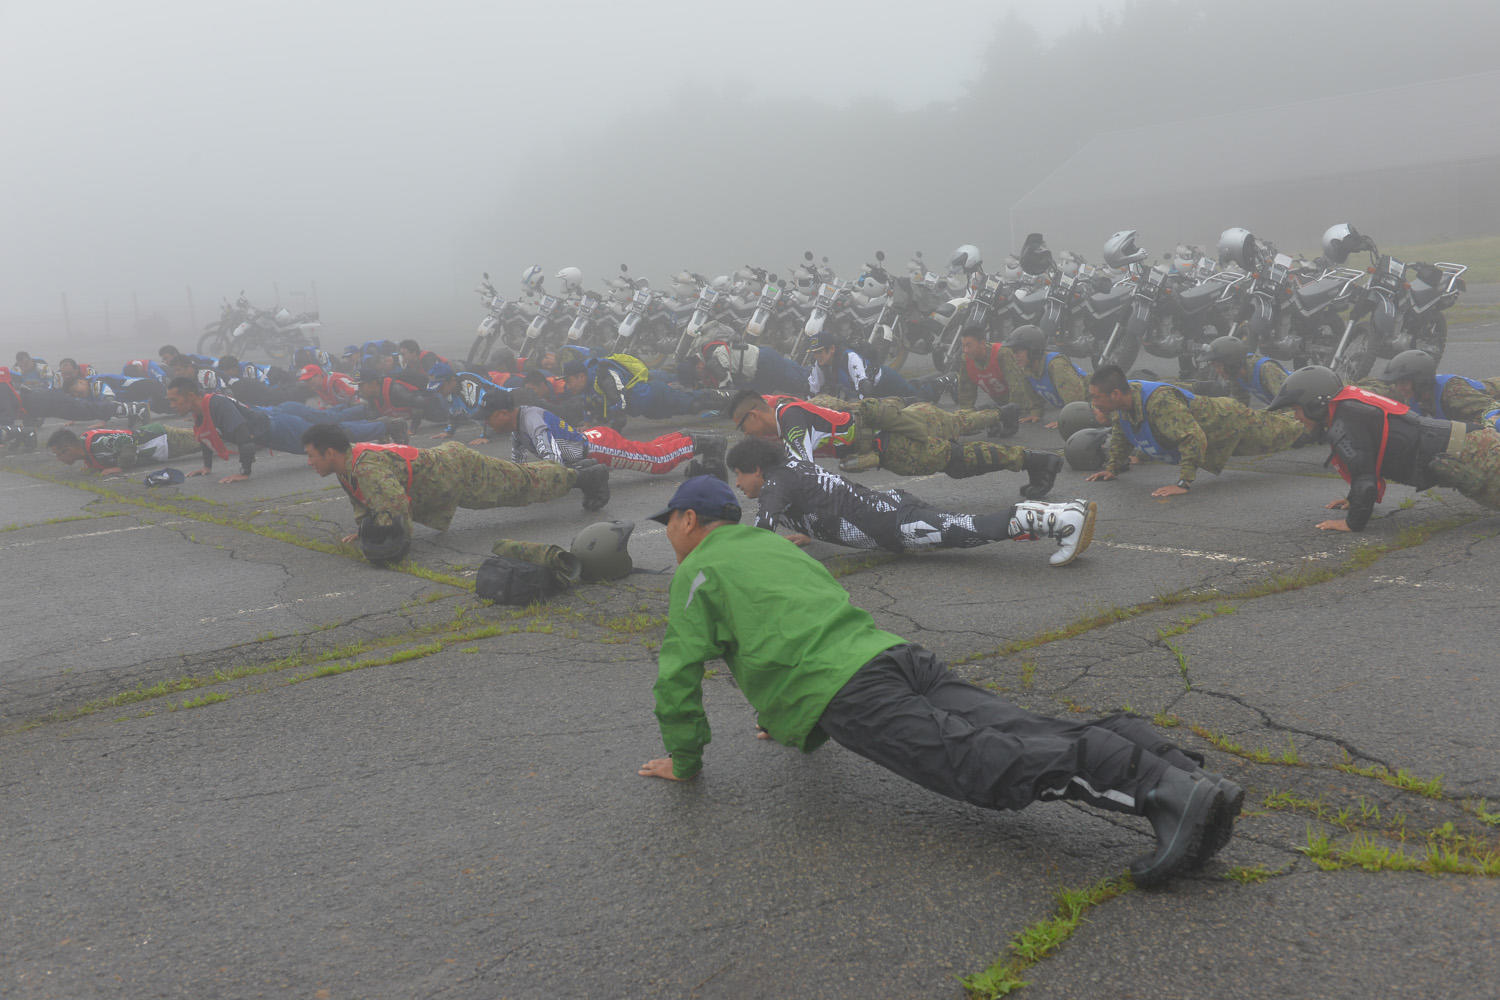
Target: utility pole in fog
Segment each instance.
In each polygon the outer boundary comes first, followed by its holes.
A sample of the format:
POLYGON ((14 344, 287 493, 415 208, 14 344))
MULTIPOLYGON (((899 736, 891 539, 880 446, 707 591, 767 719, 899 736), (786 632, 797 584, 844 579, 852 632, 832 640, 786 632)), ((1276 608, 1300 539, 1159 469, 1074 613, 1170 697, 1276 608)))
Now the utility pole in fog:
POLYGON ((60 292, 62 312, 66 336, 71 340, 72 334, 68 304, 67 292, 60 292))
POLYGON ((190 330, 196 332, 198 328, 193 295, 191 286, 186 287, 188 308, 190 321, 190 330))

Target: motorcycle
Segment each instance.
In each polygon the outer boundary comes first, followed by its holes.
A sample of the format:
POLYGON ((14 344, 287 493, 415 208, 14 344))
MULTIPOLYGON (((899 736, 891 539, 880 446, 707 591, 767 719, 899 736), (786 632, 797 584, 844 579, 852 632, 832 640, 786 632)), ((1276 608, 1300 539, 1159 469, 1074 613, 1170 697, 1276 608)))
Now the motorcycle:
POLYGON ((1253 283, 1248 293, 1250 316, 1245 322, 1244 340, 1249 349, 1281 360, 1290 360, 1295 368, 1308 364, 1328 365, 1348 383, 1367 377, 1374 360, 1368 328, 1340 315, 1353 302, 1365 273, 1349 268, 1330 268, 1313 277, 1293 258, 1268 246, 1262 269, 1252 274, 1253 283))
POLYGON ((472 369, 486 366, 498 343, 513 349, 524 334, 526 324, 518 303, 504 299, 493 286, 488 272, 484 272, 482 283, 475 288, 487 310, 487 314, 478 326, 475 339, 466 356, 465 366, 472 369))
POLYGON ((761 271, 762 285, 753 313, 745 328, 747 337, 751 340, 759 340, 764 337, 767 343, 779 340, 776 321, 779 315, 778 309, 782 296, 782 291, 775 274, 767 274, 761 271))
POLYGON ((1369 279, 1364 296, 1355 303, 1350 315, 1351 327, 1363 324, 1370 326, 1368 351, 1373 357, 1388 359, 1405 350, 1420 349, 1439 362, 1446 348, 1447 321, 1443 311, 1452 306, 1467 286, 1462 277, 1468 266, 1447 262, 1409 264, 1388 255, 1381 255, 1372 243, 1370 249, 1372 264, 1367 272, 1369 279))
POLYGON ((691 316, 683 330, 674 353, 677 358, 684 357, 694 340, 707 322, 715 316, 721 292, 713 283, 704 281, 700 290, 697 301, 691 316))
POLYGON ((204 331, 197 344, 196 353, 216 357, 220 355, 230 353, 230 348, 235 332, 248 317, 251 311, 251 307, 243 292, 234 304, 225 299, 221 308, 221 314, 218 320, 205 326, 204 331))
POLYGON ((517 352, 519 358, 528 358, 540 355, 539 349, 560 324, 562 317, 559 312, 564 303, 559 297, 543 293, 539 301, 536 314, 529 323, 517 352))

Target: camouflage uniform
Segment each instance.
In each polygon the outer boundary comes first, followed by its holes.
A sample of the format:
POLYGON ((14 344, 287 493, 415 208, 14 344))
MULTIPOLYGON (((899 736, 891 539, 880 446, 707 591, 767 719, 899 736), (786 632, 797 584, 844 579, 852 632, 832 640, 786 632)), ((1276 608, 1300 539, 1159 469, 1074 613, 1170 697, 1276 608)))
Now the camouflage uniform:
MULTIPOLYGON (((1079 375, 1070 359, 1065 355, 1060 354, 1045 365, 1045 374, 1040 363, 1029 367, 1026 372, 1032 378, 1049 377, 1064 405, 1072 402, 1089 400, 1085 378, 1079 375)), ((1040 418, 1044 416, 1045 402, 1032 388, 1024 378, 1019 384, 1023 389, 1017 402, 1029 416, 1040 418)))
POLYGON ((168 427, 163 424, 154 422, 137 427, 134 431, 99 434, 84 439, 89 465, 95 468, 113 468, 128 469, 139 464, 148 464, 199 453, 200 446, 193 432, 187 428, 168 427))
POLYGON ((555 462, 516 463, 484 455, 460 442, 448 442, 433 448, 420 450, 411 465, 411 481, 409 489, 407 464, 398 452, 368 449, 351 464, 350 473, 338 475, 339 482, 350 496, 358 523, 373 516, 377 523, 399 523, 403 517, 441 531, 447 529, 457 508, 484 509, 506 506, 520 506, 562 497, 575 484, 577 473, 555 462))
POLYGON ((854 409, 860 430, 857 450, 863 452, 873 448, 879 452, 881 466, 900 475, 926 475, 943 472, 957 479, 1003 469, 1019 471, 1024 467, 1025 449, 1019 446, 1003 446, 987 441, 957 442, 960 436, 978 433, 995 425, 999 418, 995 410, 972 410, 946 411, 931 402, 903 406, 895 399, 866 399, 854 409))
MULTIPOLYGON (((1191 483, 1200 467, 1218 475, 1231 456, 1267 454, 1289 448, 1303 435, 1302 425, 1288 412, 1255 410, 1231 398, 1198 396, 1189 401, 1181 394, 1165 387, 1151 394, 1148 420, 1155 439, 1164 447, 1180 453, 1179 480, 1191 483)), ((1106 468, 1117 475, 1126 470, 1133 447, 1119 425, 1127 419, 1138 428, 1142 420, 1140 385, 1131 382, 1131 407, 1113 414, 1106 468)))
POLYGON ((1230 397, 1247 406, 1253 405, 1248 381, 1255 367, 1264 358, 1267 362, 1260 368, 1261 386, 1267 397, 1261 401, 1267 403, 1275 397, 1288 375, 1287 370, 1277 361, 1258 354, 1250 353, 1236 370, 1231 373, 1230 397))
POLYGON ((1463 442, 1457 452, 1445 452, 1432 461, 1429 468, 1440 484, 1455 489, 1466 497, 1492 509, 1500 509, 1500 434, 1489 428, 1465 431, 1463 442))
MULTIPOLYGON (((1496 409, 1500 404, 1495 395, 1477 390, 1461 378, 1454 377, 1449 380, 1441 395, 1442 418, 1468 424, 1482 424, 1484 415, 1496 409)), ((1424 415, 1437 415, 1437 410, 1432 404, 1434 382, 1416 393, 1415 404, 1424 415)))
MULTIPOLYGON (((985 390, 998 407, 1009 402, 1016 402, 1024 411, 1040 405, 1040 401, 1030 387, 1014 354, 1009 348, 992 344, 986 349, 994 352, 994 357, 1003 375, 1007 390, 1000 394, 1005 398, 995 398, 993 392, 985 390)), ((977 404, 979 384, 970 374, 970 364, 967 358, 960 357, 957 367, 958 375, 955 398, 960 408, 974 408, 977 404)), ((991 362, 988 356, 984 359, 986 368, 991 362)))

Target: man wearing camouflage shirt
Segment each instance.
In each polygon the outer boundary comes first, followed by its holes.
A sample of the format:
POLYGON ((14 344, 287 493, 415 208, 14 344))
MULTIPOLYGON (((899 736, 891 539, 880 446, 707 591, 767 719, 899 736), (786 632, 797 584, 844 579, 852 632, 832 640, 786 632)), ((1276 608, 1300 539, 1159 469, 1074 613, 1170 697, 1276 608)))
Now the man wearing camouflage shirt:
POLYGON ((1199 396, 1168 383, 1128 380, 1119 366, 1107 365, 1095 371, 1090 380, 1090 402, 1101 414, 1113 415, 1105 469, 1088 476, 1088 481, 1110 481, 1129 468, 1131 452, 1138 449, 1149 459, 1178 463, 1179 475, 1176 484, 1157 488, 1151 495, 1160 498, 1188 493, 1200 467, 1218 475, 1232 456, 1266 454, 1290 448, 1303 434, 1302 424, 1282 413, 1252 409, 1230 398, 1199 396))
POLYGON ((1436 373, 1437 362, 1422 350, 1409 350, 1398 354, 1388 362, 1382 380, 1390 390, 1379 394, 1409 404, 1418 414, 1439 419, 1500 429, 1500 401, 1486 382, 1460 375, 1436 373))
MULTIPOLYGON (((369 523, 401 531, 409 544, 412 521, 442 531, 448 528, 457 508, 480 509, 525 505, 557 498, 576 488, 582 492, 585 510, 599 510, 609 501, 608 468, 600 465, 575 470, 554 462, 515 463, 487 456, 463 444, 451 441, 427 450, 408 446, 352 443, 336 424, 310 426, 301 437, 309 465, 321 476, 335 475, 350 498, 361 530, 369 523)), ((352 542, 363 535, 351 534, 342 540, 352 542)), ((386 555, 383 562, 400 556, 386 555)))
POLYGON ((105 475, 116 474, 136 466, 163 462, 168 459, 193 455, 199 451, 199 445, 192 431, 184 428, 171 428, 159 423, 149 423, 130 431, 110 428, 87 430, 81 437, 67 428, 56 430, 47 441, 47 446, 58 460, 69 466, 82 460, 87 467, 105 475))

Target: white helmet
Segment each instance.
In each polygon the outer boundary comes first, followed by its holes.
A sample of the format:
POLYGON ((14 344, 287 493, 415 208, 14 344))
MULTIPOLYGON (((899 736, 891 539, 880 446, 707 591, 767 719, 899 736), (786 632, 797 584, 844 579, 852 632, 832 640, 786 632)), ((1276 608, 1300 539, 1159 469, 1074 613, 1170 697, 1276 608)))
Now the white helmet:
POLYGON ((533 264, 523 270, 521 279, 522 287, 537 290, 542 288, 544 280, 543 272, 539 265, 533 264))
POLYGON ((1326 230, 1322 237, 1322 246, 1325 256, 1336 265, 1342 265, 1347 259, 1350 253, 1361 250, 1375 251, 1375 245, 1369 238, 1359 233, 1347 223, 1339 223, 1326 230))
POLYGON ((871 298, 877 298, 886 294, 886 285, 868 274, 859 279, 856 285, 856 290, 860 293, 871 298))
POLYGON ((1221 262, 1233 262, 1247 271, 1253 270, 1256 263, 1256 239, 1250 231, 1241 227, 1227 229, 1221 234, 1217 247, 1221 262))
POLYGON ((1116 268, 1124 268, 1144 260, 1149 256, 1148 251, 1139 247, 1136 242, 1137 230, 1118 231, 1105 242, 1103 249, 1104 259, 1109 266, 1116 268))
POLYGON ((979 249, 971 244, 964 244, 956 248, 950 259, 950 273, 965 272, 971 272, 978 269, 982 263, 982 257, 979 249))
POLYGON ((1071 251, 1062 251, 1059 256, 1060 262, 1060 268, 1063 274, 1069 276, 1077 275, 1086 263, 1080 255, 1071 251))
POLYGON ((712 279, 710 286, 721 292, 727 291, 730 287, 730 279, 728 275, 719 275, 712 279))
POLYGON ((574 266, 568 266, 560 269, 555 276, 563 282, 564 291, 582 289, 583 275, 582 270, 574 266))

